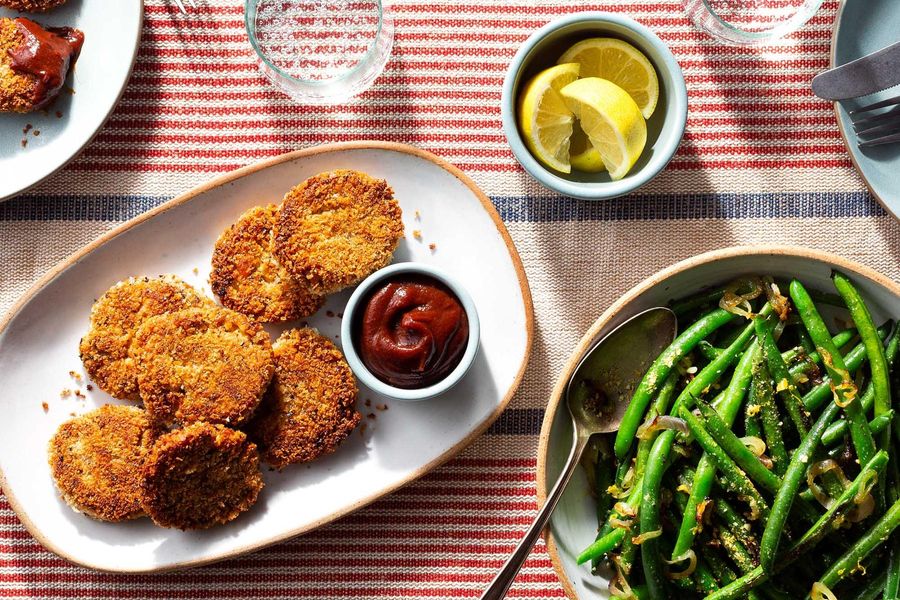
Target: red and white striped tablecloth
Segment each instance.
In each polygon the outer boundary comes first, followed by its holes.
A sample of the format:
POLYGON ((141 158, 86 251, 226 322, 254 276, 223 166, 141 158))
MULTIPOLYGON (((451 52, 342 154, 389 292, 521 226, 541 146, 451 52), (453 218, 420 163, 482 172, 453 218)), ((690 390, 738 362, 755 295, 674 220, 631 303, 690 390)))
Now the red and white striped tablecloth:
MULTIPOLYGON (((535 454, 544 405, 565 359, 589 324, 619 295, 655 270, 703 251, 736 244, 793 243, 838 252, 900 281, 900 226, 866 193, 842 146, 831 105, 813 98, 808 83, 826 65, 837 1, 830 0, 800 32, 775 45, 759 49, 725 47, 695 30, 683 15, 680 0, 585 2, 578 0, 395 0, 396 34, 391 61, 370 91, 344 105, 326 108, 299 106, 269 86, 256 69, 244 31, 241 0, 197 0, 199 7, 184 16, 167 0, 147 0, 143 39, 134 72, 121 103, 101 133, 73 164, 26 195, 0 205, 0 310, 6 310, 46 269, 102 232, 215 175, 287 151, 331 141, 373 139, 412 143, 446 158, 472 176, 496 204, 522 256, 535 300, 536 332, 531 362, 522 386, 502 419, 458 457, 406 488, 329 527, 241 558, 184 572, 134 576, 103 574, 72 566, 43 549, 20 524, 6 502, 0 498, 0 598, 474 598, 510 553, 535 513, 535 454), (499 100, 504 71, 522 40, 556 16, 581 10, 606 10, 628 14, 653 29, 672 49, 684 70, 689 92, 689 116, 684 143, 665 173, 637 194, 614 202, 588 203, 557 196, 539 187, 516 165, 501 130, 499 100)), ((539 543, 510 593, 511 598, 563 597, 543 544, 539 543)))

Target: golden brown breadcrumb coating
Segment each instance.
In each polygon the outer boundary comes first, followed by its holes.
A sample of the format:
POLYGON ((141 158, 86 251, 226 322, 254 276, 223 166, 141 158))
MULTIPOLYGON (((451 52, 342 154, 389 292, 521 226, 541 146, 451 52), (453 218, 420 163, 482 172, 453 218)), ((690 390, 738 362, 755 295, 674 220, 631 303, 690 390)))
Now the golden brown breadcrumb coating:
POLYGON ((0 0, 0 7, 5 7, 14 10, 25 12, 45 12, 60 5, 64 4, 67 0, 0 0))
POLYGON ((141 466, 152 441, 152 431, 145 411, 141 408, 113 405, 104 405, 97 409, 63 423, 52 438, 49 445, 49 460, 52 476, 65 501, 75 509, 97 519, 108 521, 122 521, 143 516, 140 498, 141 466))
POLYGON ((273 253, 274 236, 273 230, 278 214, 278 207, 273 204, 263 207, 254 207, 246 212, 220 236, 215 245, 210 278, 211 287, 224 306, 264 322, 292 320, 308 316, 316 312, 324 302, 324 296, 312 293, 307 287, 294 279, 277 260, 273 253))
POLYGON ((288 330, 277 339, 273 346, 275 357, 275 375, 257 416, 251 423, 252 435, 259 445, 264 461, 277 468, 299 462, 307 462, 334 451, 359 423, 360 415, 355 406, 358 391, 353 375, 342 354, 330 340, 310 328, 288 330))
POLYGON ((294 188, 285 196, 275 228, 275 253, 281 263, 294 277, 307 284, 318 293, 327 294, 357 283, 374 271, 388 264, 403 234, 401 210, 385 180, 378 180, 358 171, 338 170, 313 176, 294 188))
POLYGON ((129 351, 137 366, 139 391, 152 422, 169 427, 197 421, 216 423, 237 427, 248 420, 256 408, 272 376, 274 368, 271 343, 268 335, 261 325, 236 312, 212 305, 151 317, 138 329, 129 351))
POLYGON ((80 341, 80 355, 88 374, 100 389, 117 398, 139 400, 136 367, 128 352, 132 339, 138 327, 147 319, 151 317, 203 304, 204 300, 190 286, 174 275, 168 275, 155 278, 133 278, 117 283, 99 298, 92 307, 89 332, 80 341))
POLYGON ((25 113, 33 111, 35 90, 37 86, 37 79, 31 76, 13 71, 9 51, 19 47, 25 42, 13 19, 0 17, 0 112, 14 112, 25 113))
POLYGON ((243 433, 222 426, 205 423, 195 423, 186 427, 160 436, 150 450, 144 464, 141 491, 142 504, 147 514, 157 525, 182 529, 203 529, 229 522, 254 505, 264 484, 259 469, 259 459, 256 447, 243 433))

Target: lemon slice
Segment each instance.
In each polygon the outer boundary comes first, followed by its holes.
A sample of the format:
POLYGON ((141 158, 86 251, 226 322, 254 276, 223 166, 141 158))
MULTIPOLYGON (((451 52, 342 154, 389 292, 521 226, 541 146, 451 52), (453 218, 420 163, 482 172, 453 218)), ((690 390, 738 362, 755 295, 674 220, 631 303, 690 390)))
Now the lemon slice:
POLYGON ((591 38, 575 44, 560 57, 557 63, 579 63, 581 77, 599 77, 610 81, 622 88, 635 100, 645 118, 649 119, 657 106, 659 95, 659 85, 657 73, 647 57, 635 47, 623 41, 612 38, 591 38))
POLYGON ((527 147, 540 162, 549 167, 564 173, 570 173, 569 146, 573 128, 574 116, 560 95, 559 90, 577 79, 580 67, 576 64, 560 64, 541 72, 525 84, 519 97, 518 108, 518 123, 527 147))
POLYGON ((637 105, 628 93, 618 86, 604 79, 592 77, 577 80, 563 88, 560 92, 569 108, 579 120, 581 126, 600 155, 609 172, 611 179, 618 180, 625 176, 640 156, 646 143, 647 135, 646 122, 637 105))
POLYGON ((605 166, 599 153, 591 143, 589 137, 584 132, 577 120, 574 125, 570 143, 570 162, 573 169, 587 173, 595 173, 605 170, 605 166))

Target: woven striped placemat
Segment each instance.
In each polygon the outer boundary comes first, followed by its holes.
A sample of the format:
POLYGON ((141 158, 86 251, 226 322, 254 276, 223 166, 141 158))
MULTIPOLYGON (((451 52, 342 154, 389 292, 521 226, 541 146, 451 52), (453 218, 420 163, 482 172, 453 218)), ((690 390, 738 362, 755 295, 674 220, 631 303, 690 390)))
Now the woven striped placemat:
MULTIPOLYGON (((0 596, 28 598, 476 598, 510 552, 535 513, 534 457, 543 409, 556 376, 580 336, 613 300, 653 271, 704 251, 737 244, 796 244, 837 252, 900 281, 900 226, 866 193, 842 146, 831 106, 811 96, 809 80, 825 66, 837 2, 830 0, 798 34, 762 50, 724 47, 694 29, 683 15, 679 0, 622 0, 607 3, 536 0, 395 0, 396 36, 392 58, 371 91, 341 107, 300 107, 270 87, 255 68, 243 28, 243 9, 240 0, 197 0, 200 7, 183 16, 166 0, 147 0, 143 40, 135 70, 119 107, 96 139, 69 167, 23 197, 0 204, 0 311, 5 311, 48 268, 104 231, 215 175, 275 154, 330 141, 373 139, 407 142, 435 152, 468 172, 495 202, 522 256, 535 299, 536 333, 531 363, 521 389, 500 421, 461 455, 418 482, 353 515, 313 533, 236 560, 178 573, 132 576, 102 574, 71 566, 43 549, 19 523, 6 502, 0 499, 0 596), (672 48, 687 78, 690 112, 684 144, 665 172, 638 194, 612 202, 586 203, 548 194, 518 168, 506 144, 500 125, 500 84, 517 46, 534 30, 559 15, 586 9, 621 11, 649 26, 672 48)), ((563 597, 543 544, 539 543, 509 595, 513 598, 563 597)))

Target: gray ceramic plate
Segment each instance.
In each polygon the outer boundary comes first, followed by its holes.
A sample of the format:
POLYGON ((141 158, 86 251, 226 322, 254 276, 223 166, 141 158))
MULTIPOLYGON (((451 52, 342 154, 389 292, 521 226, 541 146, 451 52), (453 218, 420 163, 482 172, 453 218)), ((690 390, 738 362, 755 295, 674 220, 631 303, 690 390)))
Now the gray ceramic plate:
MULTIPOLYGON (((845 0, 841 6, 836 20, 831 50, 831 67, 838 66, 875 51, 900 40, 900 4, 895 0, 845 0)), ((862 150, 857 147, 857 139, 847 112, 861 105, 891 97, 899 93, 896 87, 861 98, 835 103, 835 109, 842 137, 854 164, 873 196, 896 218, 900 219, 900 188, 897 184, 900 170, 900 144, 888 145, 862 150)))
POLYGON ((63 91, 58 98, 45 109, 27 114, 0 113, 0 200, 7 199, 34 186, 60 169, 76 156, 101 128, 117 104, 130 75, 140 40, 143 16, 143 0, 119 0, 113 1, 71 0, 63 6, 43 14, 26 15, 0 7, 0 17, 26 16, 46 26, 72 26, 84 31, 85 42, 80 56, 66 84, 73 92, 63 91))
MULTIPOLYGON (((539 505, 543 505, 548 490, 556 480, 572 443, 571 421, 562 398, 566 383, 586 350, 598 339, 628 318, 651 307, 666 304, 669 300, 688 297, 707 287, 724 283, 743 274, 768 274, 785 279, 799 275, 808 287, 824 291, 834 291, 829 275, 834 267, 852 277, 867 301, 876 321, 880 322, 900 315, 900 285, 863 266, 827 253, 795 247, 760 247, 730 248, 707 253, 681 262, 650 277, 624 295, 599 318, 584 336, 558 379, 544 418, 539 445, 536 481, 539 505)), ((569 598, 583 600, 609 597, 606 580, 591 575, 588 567, 576 565, 575 557, 594 540, 597 525, 595 504, 583 471, 579 468, 551 518, 547 540, 552 563, 569 598)))

